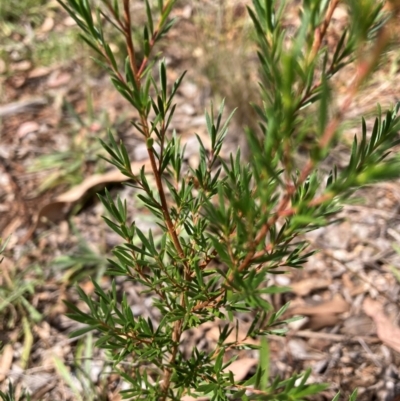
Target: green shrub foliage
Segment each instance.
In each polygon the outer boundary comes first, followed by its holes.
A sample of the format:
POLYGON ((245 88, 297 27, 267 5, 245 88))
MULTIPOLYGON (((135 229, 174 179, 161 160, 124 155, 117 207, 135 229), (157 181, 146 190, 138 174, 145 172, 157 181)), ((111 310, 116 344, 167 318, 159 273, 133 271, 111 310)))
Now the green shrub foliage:
POLYGON ((82 38, 97 54, 98 62, 107 71, 115 88, 130 104, 139 117, 131 123, 143 137, 149 160, 140 171, 133 171, 128 149, 110 132, 104 145, 110 162, 129 178, 128 184, 137 189, 137 197, 153 215, 162 233, 144 232, 127 219, 127 202, 106 193, 100 199, 108 213, 105 221, 123 240, 115 249, 108 274, 139 283, 153 298, 153 307, 160 311, 160 321, 135 317, 125 295, 120 296, 115 281, 107 292, 95 281, 95 296, 90 296, 78 288, 80 298, 87 304, 88 313, 69 303, 71 318, 86 325, 73 336, 96 330, 99 334, 97 346, 107 349, 115 367, 130 387, 122 392, 125 398, 152 400, 180 400, 184 395, 205 396, 213 400, 303 400, 325 388, 324 384, 306 384, 310 371, 285 379, 269 377, 266 337, 271 333, 283 335, 286 321, 282 317, 288 305, 275 311, 269 296, 286 290, 270 284, 267 278, 272 274, 281 274, 290 268, 301 268, 311 254, 301 234, 330 224, 346 200, 359 188, 377 181, 397 178, 400 174, 399 157, 390 152, 398 142, 398 104, 384 114, 379 110, 371 133, 363 118, 353 142, 347 166, 340 169, 333 165, 329 174, 323 174, 320 167, 338 140, 345 115, 359 89, 376 67, 390 40, 387 27, 397 10, 383 11, 381 2, 350 0, 340 3, 349 13, 348 25, 333 49, 325 41, 337 0, 303 0, 296 6, 289 1, 254 0, 248 11, 254 27, 260 71, 260 102, 254 106, 259 122, 258 132, 244 128, 251 156, 249 161, 242 160, 240 150, 224 161, 220 154, 232 115, 224 120, 224 104, 215 115, 212 106, 205 119, 211 146, 207 149, 199 137, 199 164, 194 168, 185 167, 179 136, 168 130, 175 111, 174 97, 185 74, 174 82, 167 82, 167 63, 152 54, 154 47, 175 24, 170 15, 177 2, 173 0, 143 0, 145 23, 134 20, 130 0, 59 0, 79 26, 82 38), (209 353, 193 347, 189 358, 181 345, 183 332, 219 318, 227 322, 214 349, 209 353), (228 367, 235 359, 233 350, 260 347, 260 362, 253 376, 246 381, 237 381, 228 367), (335 105, 331 78, 351 62, 358 70, 344 100, 335 105), (226 341, 237 321, 237 312, 251 314, 252 323, 244 340, 226 341), (299 25, 289 30, 285 28, 285 10, 294 6, 298 9, 299 25), (126 51, 115 54, 108 38, 110 29, 119 34, 125 43, 126 51), (261 339, 259 347, 245 343, 249 337, 261 339), (301 148, 307 159, 297 157, 301 148))

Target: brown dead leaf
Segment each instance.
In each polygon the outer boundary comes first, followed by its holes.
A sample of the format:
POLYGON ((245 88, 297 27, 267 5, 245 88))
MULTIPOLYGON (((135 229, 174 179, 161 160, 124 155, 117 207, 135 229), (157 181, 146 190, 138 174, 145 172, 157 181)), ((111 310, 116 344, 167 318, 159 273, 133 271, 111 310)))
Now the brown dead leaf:
POLYGON ((36 219, 38 224, 44 222, 50 221, 56 223, 64 219, 70 210, 72 204, 70 203, 57 201, 53 201, 48 204, 44 205, 40 210, 36 219))
POLYGON ((332 300, 328 301, 315 305, 311 305, 297 306, 289 310, 290 315, 304 315, 309 316, 314 315, 335 314, 339 314, 349 311, 350 305, 344 300, 340 294, 336 294, 332 300))
POLYGON ((296 295, 301 296, 305 296, 312 292, 313 291, 321 289, 328 287, 331 283, 329 280, 317 278, 309 277, 311 278, 308 278, 292 284, 290 286, 292 290, 296 295))
POLYGON ((393 324, 384 313, 384 309, 382 305, 377 301, 375 301, 370 298, 366 298, 363 304, 363 308, 365 313, 373 319, 376 325, 377 330, 377 334, 381 341, 388 346, 394 350, 400 353, 400 328, 393 325, 393 324))
MULTIPOLYGON (((74 202, 80 200, 85 193, 89 190, 99 185, 102 185, 110 183, 121 182, 128 180, 128 177, 124 175, 118 170, 113 170, 104 174, 98 174, 91 176, 87 178, 80 184, 76 186, 64 193, 58 196, 54 201, 69 203, 74 202)), ((151 163, 147 162, 135 162, 131 164, 132 171, 135 173, 135 171, 139 172, 139 170, 142 166, 149 167, 151 163)))
MULTIPOLYGON (((40 209, 34 219, 34 223, 26 235, 21 239, 20 243, 25 243, 33 234, 40 223, 45 220, 55 222, 59 221, 65 218, 74 203, 82 199, 87 192, 97 186, 126 181, 128 177, 124 175, 118 170, 115 169, 104 174, 98 174, 88 177, 80 184, 72 188, 66 192, 58 196, 40 209)), ((146 171, 151 166, 149 161, 131 162, 131 169, 134 174, 139 173, 139 170, 144 166, 146 171)))
POLYGON ((340 320, 339 316, 337 314, 327 313, 328 314, 324 314, 312 315, 307 323, 306 322, 305 328, 315 331, 322 329, 322 328, 335 326, 340 320))

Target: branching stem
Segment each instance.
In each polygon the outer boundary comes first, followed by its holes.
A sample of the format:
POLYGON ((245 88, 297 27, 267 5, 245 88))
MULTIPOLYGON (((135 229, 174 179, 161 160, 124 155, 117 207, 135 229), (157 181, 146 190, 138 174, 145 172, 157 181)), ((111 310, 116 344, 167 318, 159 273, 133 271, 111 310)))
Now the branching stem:
MULTIPOLYGON (((387 24, 381 28, 374 46, 370 54, 369 60, 364 58, 358 63, 356 75, 350 88, 348 94, 333 119, 328 123, 322 136, 319 145, 320 149, 323 150, 327 148, 331 142, 336 132, 339 125, 361 87, 368 77, 379 60, 383 52, 389 41, 391 36, 389 32, 387 24)), ((315 166, 315 162, 310 158, 300 174, 298 185, 302 184, 307 178, 315 166)), ((394 13, 393 12, 392 19, 398 14, 394 13)))

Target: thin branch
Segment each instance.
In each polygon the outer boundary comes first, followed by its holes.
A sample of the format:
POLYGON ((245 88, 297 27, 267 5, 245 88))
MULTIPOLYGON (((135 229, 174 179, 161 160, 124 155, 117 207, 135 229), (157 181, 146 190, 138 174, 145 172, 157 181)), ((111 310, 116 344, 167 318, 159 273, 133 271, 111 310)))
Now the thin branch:
MULTIPOLYGON (((183 260, 186 258, 179 240, 177 232, 170 215, 160 172, 161 160, 159 166, 157 166, 156 158, 152 146, 147 148, 151 166, 155 180, 161 204, 160 205, 169 234, 173 242, 179 256, 183 260)), ((130 11, 130 0, 123 0, 124 10, 124 20, 123 29, 128 52, 129 63, 135 79, 138 88, 141 88, 141 76, 147 64, 148 58, 144 58, 139 69, 136 64, 135 49, 132 38, 132 25, 130 11)), ((166 400, 171 381, 172 373, 172 368, 170 367, 174 362, 177 356, 180 339, 182 332, 183 320, 181 319, 174 323, 172 338, 173 344, 168 365, 165 367, 161 387, 163 395, 160 400, 166 400)), ((146 116, 141 109, 139 110, 143 134, 146 139, 150 138, 149 124, 146 116)), ((189 281, 190 277, 189 266, 184 261, 184 279, 189 281)), ((154 45, 158 36, 158 30, 153 36, 150 45, 151 49, 154 45)), ((184 291, 183 289, 180 301, 181 306, 185 308, 185 302, 184 291)), ((126 82, 119 72, 113 70, 121 81, 126 82)), ((158 29, 161 29, 161 18, 158 25, 158 29)), ((162 141, 165 137, 165 132, 162 139, 162 141)), ((106 55, 107 61, 110 61, 106 55)))
MULTIPOLYGON (((113 16, 114 17, 117 24, 116 28, 122 33, 124 33, 124 27, 123 23, 118 17, 113 7, 110 3, 109 1, 104 1, 105 4, 108 10, 113 16)), ((101 12, 101 14, 115 26, 114 21, 113 23, 105 13, 101 12)))
POLYGON ((339 4, 340 0, 332 0, 329 5, 324 19, 321 25, 315 29, 313 42, 312 46, 311 51, 308 58, 308 65, 314 60, 317 55, 322 43, 324 37, 326 33, 332 18, 333 13, 335 9, 339 4))
MULTIPOLYGON (((181 319, 175 322, 173 331, 172 336, 172 340, 174 344, 172 348, 171 356, 170 356, 168 366, 174 363, 177 355, 180 341, 180 338, 182 333, 183 319, 181 319)), ((166 401, 168 394, 168 390, 170 386, 172 373, 172 368, 166 367, 162 381, 162 385, 161 385, 163 396, 161 397, 161 401, 166 401)), ((184 294, 182 292, 181 297, 181 305, 185 304, 184 298, 184 294)))
POLYGON ((168 206, 161 178, 159 171, 157 167, 156 160, 153 149, 148 147, 148 153, 155 178, 156 183, 161 202, 162 210, 167 227, 172 240, 180 257, 184 260, 185 256, 178 237, 177 233, 175 229, 169 213, 168 206))
MULTIPOLYGON (((248 253, 246 257, 238 268, 239 273, 240 272, 246 269, 252 262, 256 253, 256 248, 265 238, 267 234, 271 228, 286 211, 287 207, 290 202, 290 199, 294 190, 294 186, 288 186, 287 191, 281 201, 275 214, 266 222, 257 235, 252 245, 252 250, 248 253)), ((228 280, 232 281, 233 277, 233 272, 228 280)))
POLYGON ((130 11, 130 0, 123 0, 124 10, 124 17, 125 21, 124 32, 127 45, 128 54, 130 66, 133 72, 138 88, 140 88, 140 77, 137 72, 137 68, 135 56, 135 50, 132 38, 132 27, 130 11))

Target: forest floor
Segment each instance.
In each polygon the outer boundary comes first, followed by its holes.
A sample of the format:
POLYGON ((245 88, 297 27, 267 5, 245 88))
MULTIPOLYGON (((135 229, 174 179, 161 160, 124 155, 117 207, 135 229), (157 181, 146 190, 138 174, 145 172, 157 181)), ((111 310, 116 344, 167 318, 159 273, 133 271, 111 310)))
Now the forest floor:
MULTIPOLYGON (((0 271, 0 390, 5 391, 10 379, 19 390, 29 388, 32 400, 57 401, 120 400, 119 391, 125 384, 112 370, 105 354, 94 347, 95 333, 71 340, 67 335, 79 326, 66 317, 65 300, 79 304, 74 286, 78 283, 88 295, 95 291, 89 277, 97 278, 106 289, 111 280, 104 274, 113 248, 122 241, 102 221, 103 209, 95 194, 107 187, 114 195, 133 200, 134 190, 123 185, 120 175, 97 156, 103 152, 97 138, 105 138, 108 126, 124 141, 133 160, 139 163, 147 158, 146 148, 141 138, 129 123, 132 113, 127 103, 112 87, 107 77, 89 58, 90 52, 79 40, 76 26, 55 1, 23 0, 16 6, 0 6, 0 232, 3 240, 10 236, 0 271)), ((311 367, 310 381, 330 383, 330 387, 317 399, 330 400, 338 390, 345 400, 356 387, 361 401, 391 401, 400 391, 400 183, 395 181, 357 191, 358 200, 342 209, 339 223, 310 233, 308 237, 312 247, 319 250, 303 268, 274 279, 278 285, 290 286, 292 290, 273 299, 275 307, 291 301, 289 315, 302 315, 305 319, 289 327, 287 337, 270 337, 271 377, 278 374, 284 377, 311 367)), ((238 108, 223 151, 225 157, 239 145, 245 147, 243 125, 254 126, 254 115, 248 103, 257 100, 256 65, 251 26, 245 10, 246 1, 232 0, 194 2, 183 0, 174 12, 178 22, 162 43, 171 82, 187 69, 187 75, 178 93, 173 127, 187 145, 186 162, 194 165, 198 159, 195 135, 206 137, 204 110, 226 98, 228 109, 238 108)), ((349 154, 349 143, 360 127, 361 115, 366 116, 369 129, 373 123, 378 101, 384 111, 398 99, 400 51, 395 49, 388 53, 385 63, 356 99, 346 117, 350 123, 343 130, 343 140, 330 156, 330 162, 343 166, 349 154)), ((151 299, 143 296, 139 285, 120 283, 133 307, 135 316, 152 316, 151 299)), ((218 328, 217 323, 196 329, 185 341, 185 347, 210 347, 217 340, 218 328)), ((244 378, 254 372, 258 355, 243 353, 233 367, 235 376, 244 378)), ((154 222, 141 205, 131 202, 130 214, 142 228, 155 228, 154 222)), ((338 103, 346 92, 351 67, 334 84, 338 103)), ((330 39, 337 40, 343 17, 340 8, 334 19, 330 39)), ((243 331, 249 318, 240 317, 243 331)))

